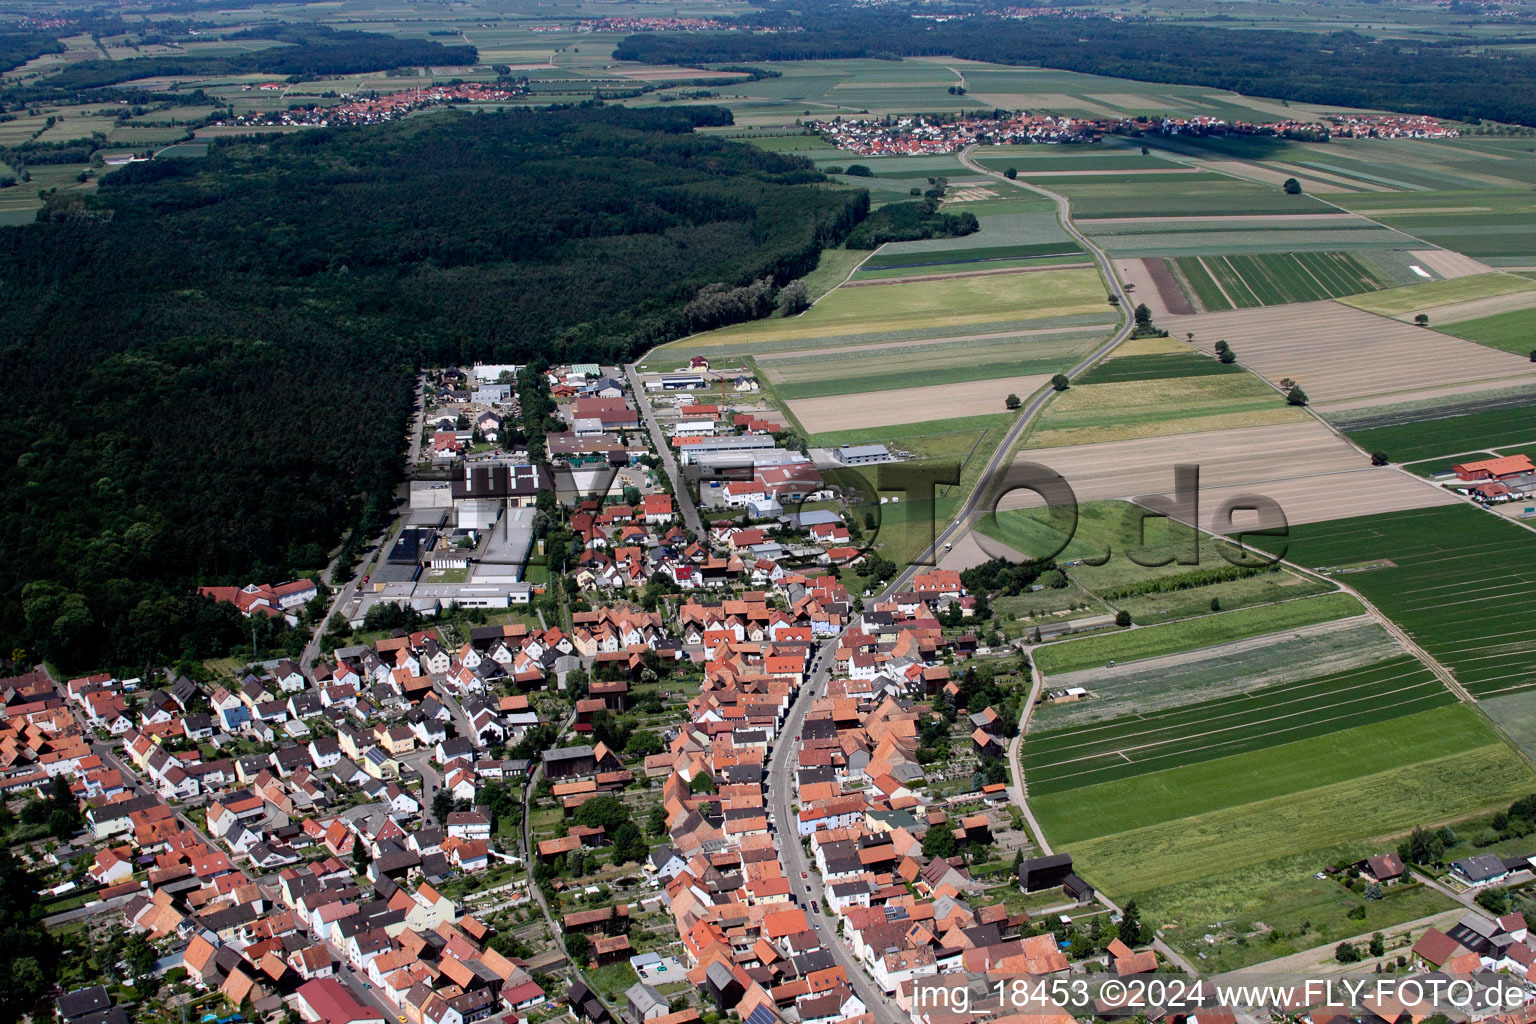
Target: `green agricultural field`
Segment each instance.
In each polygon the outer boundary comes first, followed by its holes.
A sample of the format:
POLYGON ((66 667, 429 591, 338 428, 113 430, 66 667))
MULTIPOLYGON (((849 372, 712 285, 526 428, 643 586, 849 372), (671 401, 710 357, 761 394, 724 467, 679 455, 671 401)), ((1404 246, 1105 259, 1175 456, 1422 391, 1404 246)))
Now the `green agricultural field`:
POLYGON ((1006 510, 984 518, 976 528, 1030 558, 1054 558, 1065 567, 1071 581, 1110 608, 1127 610, 1142 625, 1211 613, 1211 601, 1228 610, 1289 600, 1332 589, 1328 584, 1282 569, 1224 579, 1197 574, 1232 568, 1223 553, 1236 551, 1235 545, 1158 516, 1141 520, 1139 509, 1126 502, 1102 501, 1083 504, 1070 542, 1050 527, 1040 510, 1006 510), (1190 559, 1198 541, 1198 564, 1178 564, 1190 559), (1177 586, 1157 581, 1177 580, 1177 586))
POLYGON ((819 136, 813 135, 781 135, 769 136, 758 134, 746 136, 746 141, 763 150, 773 152, 790 152, 804 154, 813 154, 817 157, 830 156, 835 153, 840 157, 845 155, 819 136))
MULTIPOLYGON (((973 269, 968 265, 999 260, 1026 259, 1045 256, 1082 253, 1081 247, 1069 241, 936 250, 897 250, 890 244, 864 262, 862 270, 871 271, 898 268, 916 268, 957 265, 954 270, 973 269)), ((987 269, 983 266, 974 269, 987 269)))
MULTIPOLYGON (((1404 650, 1381 624, 1361 617, 1322 623, 1281 634, 1272 634, 1205 650, 1128 663, 1114 668, 1099 666, 1073 673, 1051 675, 1052 688, 1084 686, 1092 696, 1086 700, 1042 703, 1030 717, 1030 736, 1061 729, 1095 724, 1130 715, 1175 708, 1378 663, 1399 656, 1404 650)), ((1001 598, 994 601, 994 608, 1001 608, 1001 598)))
POLYGON ((1028 437, 1027 447, 1033 449, 1201 431, 1295 422, 1307 416, 1302 410, 1289 406, 1268 386, 1249 374, 1217 374, 1200 376, 1079 385, 1057 395, 1045 409, 1028 437))
POLYGON ((1202 353, 1190 351, 1169 353, 1156 353, 1141 355, 1113 356, 1096 365, 1074 383, 1080 385, 1189 377, 1242 372, 1241 368, 1232 364, 1224 364, 1202 353))
POLYGON ((1189 705, 1029 736, 1021 748, 1022 763, 1032 796, 1041 797, 1235 755, 1428 710, 1457 700, 1435 676, 1414 657, 1404 654, 1393 659, 1314 678, 1275 685, 1189 705))
MULTIPOLYGON (((1363 193, 1336 198, 1340 205, 1442 247, 1465 253, 1493 265, 1527 265, 1536 253, 1536 200, 1528 181, 1517 189, 1486 187, 1490 183, 1508 185, 1519 184, 1508 177, 1488 176, 1487 180, 1456 186, 1454 191, 1416 192, 1405 194, 1363 193)), ((1486 161, 1504 175, 1529 175, 1531 162, 1525 153, 1517 157, 1486 161)))
POLYGON ((868 287, 836 289, 805 313, 793 318, 763 320, 697 335, 666 346, 669 353, 712 348, 749 354, 777 342, 843 335, 877 335, 883 332, 934 331, 939 333, 961 326, 1100 313, 1106 309, 1102 282, 1097 269, 1063 269, 1033 273, 918 281, 868 287))
MULTIPOLYGON (((1054 844, 1079 843, 1109 834, 1128 833, 1191 817, 1228 811, 1352 779, 1443 757, 1471 748, 1504 745, 1474 710, 1453 700, 1448 703, 1384 721, 1367 721, 1318 735, 1309 735, 1214 759, 1169 766, 1160 771, 1036 796, 1034 780, 1025 764, 1030 803, 1054 844)), ((1020 757, 1025 759, 1034 740, 1028 736, 1021 742, 1020 757)), ((1317 846, 1353 837, 1346 833, 1310 845, 1317 846)), ((1063 733, 1051 731, 1040 739, 1053 740, 1063 733)))
POLYGON ((1332 208, 1308 195, 1287 195, 1278 187, 1243 181, 1211 172, 1140 175, 1112 175, 1051 178, 1045 188, 1070 198, 1074 216, 1083 219, 1133 217, 1170 217, 1177 216, 1214 217, 1329 213, 1332 208))
POLYGON ((1536 405, 1532 405, 1365 429, 1345 428, 1349 439, 1367 451, 1385 451, 1394 462, 1415 462, 1443 455, 1474 451, 1488 447, 1497 448, 1536 440, 1536 405))
MULTIPOLYGON (((1536 537, 1517 524, 1465 504, 1290 527, 1287 559, 1308 567, 1361 567, 1340 575, 1446 667, 1475 695, 1486 696, 1536 686, 1536 542, 1536 537)), ((1274 538, 1255 538, 1255 547, 1273 547, 1274 538)))
POLYGON ((760 358, 758 364, 782 399, 806 398, 1065 371, 1105 337, 1101 329, 1072 332, 1046 332, 1036 334, 859 348, 836 356, 824 351, 793 357, 760 358), (829 360, 836 360, 837 374, 828 375, 829 360))
POLYGON ((939 263, 925 263, 914 266, 871 270, 861 269, 853 279, 858 282, 901 279, 930 276, 952 276, 958 274, 990 274, 1002 271, 1035 271, 1043 268, 1091 265, 1087 256, 1080 251, 1051 255, 1042 255, 1019 258, 988 259, 961 264, 939 263))
POLYGON ((1184 168, 1188 165, 1150 155, 1143 156, 1133 151, 1113 150, 1102 152, 1086 152, 1069 147, 1031 146, 1015 148, 1013 154, 1005 156, 985 156, 978 158, 976 162, 992 170, 1005 171, 1011 167, 1016 169, 1021 177, 1048 172, 1094 171, 1169 170, 1184 168))
POLYGON ((1536 758, 1536 691, 1523 690, 1486 699, 1479 701, 1479 707, 1493 722, 1497 728, 1529 757, 1536 758))
POLYGON ((1177 257, 1165 261, 1171 268, 1176 279, 1181 281, 1186 294, 1192 293, 1202 307, 1209 312, 1233 309, 1233 301, 1223 289, 1206 265, 1203 257, 1177 257))
POLYGON ((1334 252, 1256 254, 1176 258, 1173 263, 1190 284, 1207 310, 1274 305, 1341 297, 1386 287, 1365 265, 1348 253, 1334 252))
POLYGON ((1136 899, 1143 916, 1157 925, 1166 941, 1189 958, 1203 957, 1201 968, 1212 973, 1226 972, 1441 913, 1459 911, 1462 905, 1436 890, 1417 882, 1386 887, 1380 900, 1367 900, 1332 877, 1316 878, 1317 873, 1331 864, 1356 862, 1384 850, 1380 843, 1358 841, 1276 857, 1232 871, 1217 870, 1201 879, 1139 893, 1136 899), (1220 937, 1214 945, 1203 941, 1206 934, 1220 937))
POLYGON ((1448 304, 1536 289, 1536 283, 1510 274, 1492 273, 1432 282, 1391 289, 1342 299, 1347 305, 1384 316, 1395 316, 1422 309, 1430 309, 1448 304))
MULTIPOLYGON (((1211 217, 1192 220, 1087 221, 1080 225, 1100 246, 1116 256, 1205 256, 1229 254, 1348 250, 1380 272, 1376 256, 1398 256, 1397 249, 1422 247, 1423 243, 1401 232, 1342 214, 1322 220, 1297 220, 1284 217, 1211 217)), ((1407 284, 1421 279, 1409 272, 1387 277, 1394 284, 1407 284)))
POLYGON ((828 432, 811 436, 811 443, 819 447, 902 441, 916 444, 925 439, 946 438, 957 433, 993 430, 1005 430, 1014 417, 1010 413, 997 413, 943 420, 884 426, 854 430, 828 432))
POLYGON ((1254 608, 1208 615, 1198 618, 1048 644, 1035 652, 1035 663, 1048 675, 1185 651, 1266 635, 1304 626, 1364 614, 1360 602, 1348 594, 1332 593, 1254 608))
POLYGON ((802 279, 806 286, 808 299, 813 302, 819 299, 829 291, 845 282, 854 271, 869 254, 860 250, 850 250, 840 247, 833 249, 824 249, 820 254, 816 268, 802 279))
POLYGON ((1469 320, 1460 321, 1436 328, 1442 333, 1524 356, 1536 351, 1536 311, 1526 308, 1469 320))
POLYGON ((1536 785, 1531 769, 1470 708, 1448 707, 1128 781, 1108 783, 1047 799, 1034 809, 1053 845, 1070 844, 1077 870, 1107 892, 1129 898, 1147 890, 1196 881, 1210 874, 1214 864, 1227 871, 1364 837, 1407 833, 1415 825, 1455 821, 1530 793, 1536 785))
POLYGON ((1418 476, 1428 478, 1444 473, 1448 473, 1455 465, 1478 460, 1494 458, 1496 454, 1487 452, 1478 452, 1447 458, 1434 459, 1410 464, 1402 467, 1418 476))

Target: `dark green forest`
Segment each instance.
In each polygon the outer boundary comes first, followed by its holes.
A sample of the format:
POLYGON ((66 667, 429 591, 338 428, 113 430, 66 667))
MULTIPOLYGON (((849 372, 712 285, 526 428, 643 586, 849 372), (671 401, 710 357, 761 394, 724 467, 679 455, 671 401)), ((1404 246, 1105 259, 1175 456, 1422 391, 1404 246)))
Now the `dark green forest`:
MULTIPOLYGON (((92 60, 68 64, 62 71, 6 89, 7 98, 33 98, 59 95, 151 77, 200 75, 207 76, 247 74, 257 72, 302 77, 363 73, 408 66, 435 65, 472 65, 479 59, 475 47, 465 45, 445 46, 437 41, 401 38, 377 33, 333 29, 322 24, 272 26, 231 34, 229 40, 276 40, 290 45, 225 56, 142 57, 124 60, 92 60)), ((22 56, 19 64, 35 55, 36 39, 0 36, 0 60, 12 52, 22 56)))
POLYGON ((943 190, 931 190, 931 197, 918 201, 887 204, 874 211, 847 237, 847 248, 869 250, 888 242, 964 236, 979 231, 979 223, 973 213, 967 212, 956 214, 940 212, 938 203, 943 190))
POLYGON ((1008 64, 1027 64, 1144 81, 1218 87, 1246 94, 1316 103, 1404 111, 1465 120, 1488 119, 1536 126, 1536 57, 1488 53, 1477 43, 1376 40, 1351 32, 1321 34, 1291 31, 1225 29, 1111 19, 1035 17, 1023 21, 973 16, 936 23, 902 13, 835 6, 802 9, 786 3, 743 21, 749 27, 797 27, 802 31, 675 34, 651 33, 628 36, 614 52, 619 59, 690 65, 715 62, 941 55, 1008 64))
POLYGON ((368 128, 321 130, 218 147, 204 160, 160 160, 128 166, 104 178, 95 197, 52 198, 33 226, 0 229, 0 382, 7 412, 0 430, 0 554, 8 568, 0 598, 0 621, 13 644, 69 667, 126 666, 223 650, 247 629, 230 611, 190 595, 195 584, 287 579, 296 570, 316 570, 345 530, 387 503, 400 477, 415 368, 470 359, 618 361, 687 331, 686 304, 705 285, 791 280, 813 268, 823 245, 841 239, 869 210, 866 192, 824 188, 810 162, 692 133, 696 124, 730 123, 722 108, 638 111, 594 107, 540 112, 444 113, 368 128))

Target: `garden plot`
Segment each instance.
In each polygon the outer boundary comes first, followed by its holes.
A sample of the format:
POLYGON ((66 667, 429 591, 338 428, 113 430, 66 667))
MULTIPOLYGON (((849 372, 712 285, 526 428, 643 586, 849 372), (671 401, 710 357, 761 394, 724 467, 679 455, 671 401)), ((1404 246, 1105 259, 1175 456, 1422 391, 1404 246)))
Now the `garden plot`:
POLYGON ((1328 301, 1291 304, 1279 309, 1257 309, 1210 313, 1165 323, 1177 335, 1193 332, 1195 344, 1210 351, 1218 340, 1228 341, 1243 366, 1275 382, 1287 377, 1299 382, 1315 406, 1330 409, 1350 408, 1384 396, 1399 396, 1399 400, 1428 396, 1438 390, 1464 385, 1491 388, 1536 380, 1536 365, 1525 359, 1328 301))
POLYGON ((1014 394, 1024 399, 1049 383, 1050 373, 978 381, 795 400, 789 403, 790 410, 810 434, 968 417, 987 411, 1003 412, 1006 396, 1014 394))
MULTIPOLYGON (((1170 493, 1176 464, 1194 464, 1200 467, 1199 527, 1213 532, 1215 512, 1223 501, 1240 494, 1262 494, 1277 502, 1291 524, 1346 518, 1382 511, 1424 508, 1458 501, 1443 490, 1404 473, 1369 466, 1369 459, 1315 421, 1022 451, 1018 461, 1043 463, 1064 476, 1080 502, 1170 493)), ((1026 491, 1005 496, 1000 509, 1038 507, 1039 499, 1026 491)), ((1252 523, 1239 513, 1234 524, 1239 530, 1252 523)))

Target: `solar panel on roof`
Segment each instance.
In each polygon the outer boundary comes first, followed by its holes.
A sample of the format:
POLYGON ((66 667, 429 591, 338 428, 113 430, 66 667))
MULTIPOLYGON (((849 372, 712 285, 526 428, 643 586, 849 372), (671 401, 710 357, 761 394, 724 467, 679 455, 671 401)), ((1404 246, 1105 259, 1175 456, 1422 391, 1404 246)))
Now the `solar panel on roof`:
POLYGON ((779 1024, 779 1018, 765 1005, 759 1005, 747 1018, 746 1024, 779 1024))

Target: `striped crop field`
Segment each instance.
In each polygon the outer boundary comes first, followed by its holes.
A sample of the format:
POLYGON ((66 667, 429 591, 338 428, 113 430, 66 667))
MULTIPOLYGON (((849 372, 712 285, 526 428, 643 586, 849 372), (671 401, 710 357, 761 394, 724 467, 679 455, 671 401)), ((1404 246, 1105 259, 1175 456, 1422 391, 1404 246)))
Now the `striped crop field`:
POLYGON ((1246 255, 1176 257, 1172 262, 1207 311, 1275 305, 1342 297, 1381 289, 1388 286, 1354 256, 1340 252, 1295 252, 1246 255))
MULTIPOLYGON (((1536 687, 1536 537, 1517 524, 1468 505, 1455 505, 1291 526, 1286 557, 1295 564, 1337 572, 1451 672, 1477 697, 1536 687)), ((1271 546, 1269 539, 1257 539, 1256 547, 1271 546)))
POLYGON ((1129 715, 1094 724, 1025 738, 1020 755, 1031 794, 1045 795, 1248 752, 1415 713, 1456 702, 1449 690, 1417 659, 1404 655, 1368 665, 1157 712, 1129 715))

